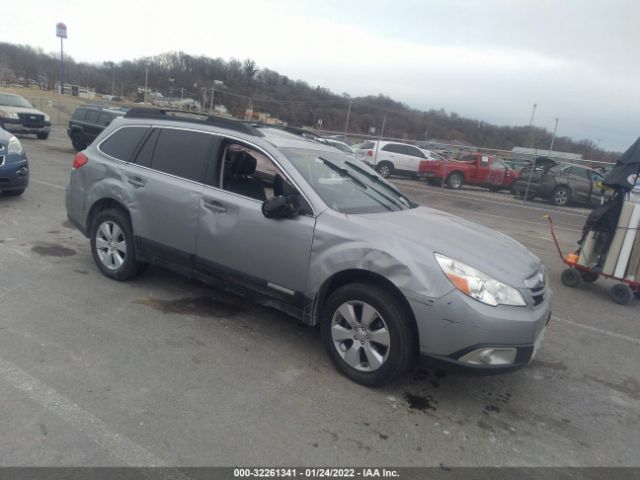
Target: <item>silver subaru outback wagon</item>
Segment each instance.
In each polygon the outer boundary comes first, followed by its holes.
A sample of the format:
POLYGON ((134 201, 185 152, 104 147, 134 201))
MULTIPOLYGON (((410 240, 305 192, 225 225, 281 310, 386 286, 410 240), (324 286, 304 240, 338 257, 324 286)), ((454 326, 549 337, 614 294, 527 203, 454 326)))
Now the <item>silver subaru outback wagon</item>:
POLYGON ((231 290, 294 316, 309 325, 319 324, 323 343, 337 369, 355 382, 375 387, 397 378, 419 359, 485 373, 505 372, 525 366, 535 354, 551 315, 551 293, 541 260, 509 237, 443 212, 414 203, 361 162, 329 146, 277 129, 207 116, 186 116, 167 110, 134 109, 108 127, 87 149, 76 155, 66 193, 68 219, 90 239, 92 255, 101 273, 115 280, 127 280, 141 273, 145 265, 152 262, 231 290))

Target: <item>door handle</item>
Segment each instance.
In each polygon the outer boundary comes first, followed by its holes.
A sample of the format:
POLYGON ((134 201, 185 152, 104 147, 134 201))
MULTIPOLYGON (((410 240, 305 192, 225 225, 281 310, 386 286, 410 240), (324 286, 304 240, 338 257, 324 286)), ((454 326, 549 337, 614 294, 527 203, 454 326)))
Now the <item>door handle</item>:
POLYGON ((221 203, 217 201, 213 200, 204 200, 204 207, 215 212, 220 213, 225 213, 227 212, 227 208, 221 203))
POLYGON ((135 187, 139 188, 144 187, 146 183, 142 178, 135 176, 131 176, 127 179, 128 183, 135 187))

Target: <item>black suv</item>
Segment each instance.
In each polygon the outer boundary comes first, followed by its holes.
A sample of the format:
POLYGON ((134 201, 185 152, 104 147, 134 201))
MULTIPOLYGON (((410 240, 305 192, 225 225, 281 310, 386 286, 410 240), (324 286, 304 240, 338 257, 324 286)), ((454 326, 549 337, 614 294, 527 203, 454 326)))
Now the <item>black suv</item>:
POLYGON ((111 122, 115 118, 123 116, 126 112, 99 105, 87 105, 76 108, 69 121, 69 126, 67 132, 71 140, 73 147, 76 151, 84 150, 111 122))

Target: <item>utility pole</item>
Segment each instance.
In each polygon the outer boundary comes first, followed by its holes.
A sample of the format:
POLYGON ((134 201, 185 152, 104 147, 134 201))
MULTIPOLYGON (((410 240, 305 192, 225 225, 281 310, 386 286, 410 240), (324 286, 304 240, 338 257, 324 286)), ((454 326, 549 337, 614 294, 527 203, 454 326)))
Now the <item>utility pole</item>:
POLYGON ((181 99, 184 99, 184 87, 181 87, 181 99))
POLYGON ((61 48, 60 55, 60 94, 63 95, 64 93, 64 66, 63 43, 63 39, 67 38, 67 28, 65 24, 60 22, 56 26, 56 36, 60 38, 60 44, 61 48))
POLYGON ((346 117, 345 127, 344 132, 344 140, 346 141, 350 117, 351 110, 353 101, 351 98, 349 101, 348 109, 346 117))
POLYGON ((549 150, 551 151, 549 153, 550 155, 553 150, 554 142, 555 141, 557 129, 558 125, 559 117, 556 117, 555 120, 555 125, 551 142, 549 150))
POLYGON ((212 114, 213 106, 215 91, 215 81, 212 85, 212 90, 210 100, 209 110, 209 114, 212 114))
MULTIPOLYGON (((534 155, 531 165, 524 196, 522 200, 524 202, 527 200, 533 173, 535 169, 536 160, 534 155)), ((535 113, 537 107, 537 103, 534 103, 529 125, 529 144, 531 148, 533 145, 533 139, 532 130, 535 113)))
POLYGON ((144 99, 144 103, 145 105, 147 104, 147 100, 148 82, 148 66, 145 65, 145 82, 144 99))

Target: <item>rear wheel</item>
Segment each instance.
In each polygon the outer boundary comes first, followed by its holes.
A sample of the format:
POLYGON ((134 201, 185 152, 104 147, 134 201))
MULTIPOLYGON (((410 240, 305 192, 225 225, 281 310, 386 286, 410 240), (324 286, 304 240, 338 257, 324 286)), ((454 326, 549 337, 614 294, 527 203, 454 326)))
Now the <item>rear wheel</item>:
POLYGON ((331 359, 338 370, 353 381, 368 386, 380 386, 397 378, 407 370, 416 352, 416 347, 414 329, 402 304, 392 295, 380 287, 366 284, 351 284, 340 288, 331 294, 322 309, 321 328, 323 342, 331 359))
POLYGON ((581 271, 580 274, 582 278, 582 280, 586 283, 593 283, 597 281, 599 277, 599 273, 589 271, 589 272, 585 271, 581 271))
POLYGON ((571 198, 571 190, 566 186, 562 185, 555 188, 552 194, 552 199, 553 203, 557 206, 566 206, 569 202, 571 198))
POLYGON ((143 271, 146 264, 136 261, 132 230, 127 215, 120 209, 110 209, 98 213, 92 223, 90 236, 92 253, 94 260, 98 267, 105 276, 119 281, 131 279, 138 275, 143 271))
POLYGON ((582 282, 582 276, 574 269, 569 268, 562 271, 561 280, 564 285, 571 288, 575 288, 580 286, 582 282))
POLYGON ((377 164, 376 168, 376 172, 381 176, 384 178, 388 178, 393 172, 394 167, 393 166, 390 162, 384 161, 377 164))
POLYGON ((463 188, 462 187, 464 182, 464 178, 462 174, 458 173, 453 173, 448 177, 447 181, 447 185, 450 189, 454 189, 454 190, 463 188))

